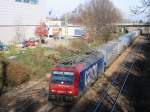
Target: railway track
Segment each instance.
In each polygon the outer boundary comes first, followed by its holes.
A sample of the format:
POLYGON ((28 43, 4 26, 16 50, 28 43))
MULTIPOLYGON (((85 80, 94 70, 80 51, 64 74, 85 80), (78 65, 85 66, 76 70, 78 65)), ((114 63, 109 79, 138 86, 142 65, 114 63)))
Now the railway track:
MULTIPOLYGON (((121 59, 125 60, 120 63, 119 61, 117 62, 119 65, 119 69, 117 68, 114 69, 116 70, 109 70, 112 72, 107 72, 110 74, 106 74, 102 75, 100 79, 90 88, 89 89, 86 93, 71 111, 72 112, 100 112, 98 111, 104 112, 108 112, 112 109, 114 108, 113 112, 118 105, 116 104, 119 103, 124 97, 120 94, 124 94, 124 89, 127 83, 129 76, 130 78, 130 73, 133 73, 134 67, 134 60, 138 59, 136 58, 141 58, 140 53, 142 49, 141 46, 147 42, 143 40, 146 38, 141 37, 131 46, 130 50, 127 50, 120 56, 124 58, 120 58, 119 60, 121 59), (127 56, 126 54, 127 52, 127 56), (120 97, 121 95, 121 99, 120 97), (118 100, 119 98, 119 102, 118 100)), ((115 65, 114 64, 116 64, 116 62, 113 62, 115 63, 110 66, 110 68, 115 65)), ((127 106, 126 108, 128 108, 127 106)))
POLYGON ((8 94, 5 95, 2 97, 6 97, 1 99, 0 98, 1 102, 3 99, 6 101, 0 103, 1 104, 0 107, 0 112, 10 112, 8 111, 13 112, 31 112, 29 111, 33 112, 30 110, 36 110, 40 107, 39 106, 46 103, 47 99, 46 95, 47 95, 45 86, 46 88, 47 86, 47 82, 43 80, 40 81, 27 88, 20 91, 14 91, 13 95, 11 96, 8 95, 8 94), (9 96, 9 98, 5 98, 7 97, 7 95, 9 96), (6 107, 8 108, 5 108, 6 107))
POLYGON ((119 98, 123 92, 124 89, 126 85, 129 78, 131 72, 134 68, 135 62, 136 59, 140 57, 139 56, 142 50, 141 45, 136 45, 138 46, 134 46, 134 52, 130 53, 127 57, 127 58, 126 62, 121 65, 122 66, 120 71, 123 71, 117 75, 114 76, 116 76, 111 82, 105 90, 103 90, 102 95, 97 101, 94 106, 87 111, 90 112, 115 112, 117 109, 117 104, 118 106, 117 102, 119 98), (125 79, 122 81, 122 85, 119 81, 119 79, 121 75, 122 75, 121 79, 125 79), (115 89, 118 91, 116 93, 112 92, 114 88, 115 89), (118 89, 119 85, 121 85, 120 88, 119 87, 118 89), (127 69, 124 69, 125 68, 127 69))
MULTIPOLYGON (((53 104, 49 102, 48 104, 47 99, 47 93, 46 93, 48 82, 42 80, 25 89, 18 92, 14 93, 13 98, 9 98, 10 101, 7 102, 10 102, 1 106, 0 104, 0 112, 68 112, 73 110, 70 110, 75 108, 70 107, 62 107, 54 105, 53 104)), ((121 87, 120 86, 120 78, 121 74, 115 75, 116 77, 111 78, 110 80, 111 80, 109 85, 105 86, 108 89, 103 90, 98 93, 102 95, 101 96, 94 106, 86 109, 90 111, 88 112, 96 112, 101 110, 99 109, 103 109, 106 110, 104 103, 105 104, 106 102, 109 106, 111 102, 110 111, 110 112, 114 112, 116 108, 117 104, 117 101, 123 91, 124 88, 127 82, 131 70, 133 69, 134 65, 135 64, 123 63, 125 64, 121 66, 128 66, 128 69, 120 70, 125 72, 123 73, 128 75, 123 75, 121 79, 125 79, 124 80, 121 87), (112 89, 117 89, 118 91, 119 92, 114 94, 111 90, 114 90, 112 89), (104 106, 103 108, 100 106, 104 106), (119 90, 119 87, 121 88, 119 90)), ((138 48, 139 45, 137 46, 133 46, 136 47, 137 47, 134 53, 130 53, 131 56, 132 54, 132 58, 130 57, 127 58, 131 59, 127 61, 129 62, 131 61, 140 55, 137 54, 139 53, 141 48, 138 48)), ((106 78, 108 78, 107 76, 106 78)), ((75 112, 75 110, 73 111, 75 112)))

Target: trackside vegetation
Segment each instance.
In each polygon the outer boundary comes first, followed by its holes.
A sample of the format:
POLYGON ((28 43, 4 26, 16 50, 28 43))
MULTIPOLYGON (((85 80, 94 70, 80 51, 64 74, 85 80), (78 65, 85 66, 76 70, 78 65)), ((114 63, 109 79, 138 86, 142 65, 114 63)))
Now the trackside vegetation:
MULTIPOLYGON (((7 69, 8 77, 8 86, 16 86, 26 82, 30 80, 37 80, 45 77, 48 72, 49 74, 51 68, 58 64, 59 63, 63 60, 67 60, 69 58, 73 56, 80 55, 84 54, 91 49, 92 49, 98 46, 103 43, 105 42, 101 40, 100 41, 98 37, 97 40, 88 42, 82 39, 70 40, 70 46, 67 47, 61 46, 54 48, 47 48, 40 45, 35 48, 23 48, 19 49, 12 45, 9 50, 5 52, 1 52, 1 59, 7 61, 8 63, 7 69)), ((121 35, 120 33, 116 33, 116 35, 113 34, 111 39, 118 37, 121 35)))

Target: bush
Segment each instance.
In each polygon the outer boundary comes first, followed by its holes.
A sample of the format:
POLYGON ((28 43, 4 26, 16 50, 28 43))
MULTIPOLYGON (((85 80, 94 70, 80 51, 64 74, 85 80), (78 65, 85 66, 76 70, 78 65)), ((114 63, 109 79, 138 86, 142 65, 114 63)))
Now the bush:
POLYGON ((84 54, 89 48, 88 44, 85 42, 81 40, 73 40, 71 43, 71 48, 75 49, 79 51, 79 53, 84 54))
POLYGON ((31 70, 33 72, 32 76, 33 74, 33 78, 42 78, 40 77, 44 75, 45 77, 45 73, 49 72, 48 71, 48 69, 51 65, 51 59, 50 61, 46 55, 45 57, 45 51, 46 53, 47 49, 38 47, 34 49, 28 49, 23 52, 20 52, 17 56, 17 61, 23 64, 28 66, 31 70))
POLYGON ((23 83, 29 80, 30 78, 31 73, 32 75, 32 71, 27 66, 20 63, 14 62, 10 62, 8 65, 8 70, 7 68, 8 74, 8 84, 11 86, 15 86, 23 83))
POLYGON ((58 52, 53 51, 45 53, 46 57, 47 56, 49 63, 53 66, 54 66, 59 62, 61 58, 60 57, 60 53, 58 52))
POLYGON ((67 48, 63 46, 60 46, 54 49, 57 53, 57 55, 55 55, 56 59, 56 60, 58 63, 62 60, 66 59, 72 56, 73 54, 73 52, 67 48), (58 53, 59 53, 59 54, 58 55, 58 53))

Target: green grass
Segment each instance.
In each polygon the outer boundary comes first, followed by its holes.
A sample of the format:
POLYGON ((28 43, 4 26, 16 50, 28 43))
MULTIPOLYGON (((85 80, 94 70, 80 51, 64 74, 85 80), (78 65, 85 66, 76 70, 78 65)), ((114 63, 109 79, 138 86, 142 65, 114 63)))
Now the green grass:
MULTIPOLYGON (((6 61, 9 61, 9 75, 11 76, 10 79, 9 79, 13 86, 14 85, 19 84, 25 81, 31 80, 34 79, 39 79, 45 77, 46 74, 52 71, 48 70, 58 64, 61 60, 65 60, 72 56, 85 54, 86 51, 92 48, 94 48, 98 46, 103 43, 101 39, 99 38, 93 43, 92 41, 90 48, 89 45, 87 43, 82 40, 76 40, 72 41, 72 44, 67 48, 61 46, 57 48, 53 49, 44 48, 39 46, 39 47, 33 49, 29 48, 20 50, 12 46, 11 47, 8 53, 6 51, 5 55, 3 54, 0 55, 1 56, 3 57, 16 56, 16 59, 12 61, 8 60, 6 61), (17 83, 18 77, 18 76, 15 75, 20 75, 19 79, 23 81, 18 81, 20 83, 17 83), (21 78, 25 76, 25 80, 21 78), (18 70, 19 69, 21 70, 18 70)), ((123 34, 119 34, 117 35, 121 35, 123 34)))
MULTIPOLYGON (((67 49, 63 47, 52 50, 50 49, 39 47, 36 48, 33 49, 29 48, 25 49, 27 50, 18 50, 14 48, 13 48, 9 51, 10 52, 5 54, 6 57, 12 56, 16 56, 15 62, 16 62, 28 68, 32 71, 31 76, 30 74, 31 79, 34 78, 40 78, 45 77, 46 73, 49 73, 50 72, 49 68, 51 68, 60 62, 58 61, 61 60, 70 56, 72 56, 72 53, 67 51, 67 49)), ((12 62, 13 64, 13 61, 12 62)))
POLYGON ((49 72, 48 68, 51 67, 51 63, 48 57, 46 56, 45 55, 46 49, 42 48, 37 48, 33 49, 28 49, 24 51, 21 51, 21 52, 17 54, 17 61, 27 66, 29 67, 27 68, 30 68, 34 75, 38 77, 45 76, 46 73, 49 72))

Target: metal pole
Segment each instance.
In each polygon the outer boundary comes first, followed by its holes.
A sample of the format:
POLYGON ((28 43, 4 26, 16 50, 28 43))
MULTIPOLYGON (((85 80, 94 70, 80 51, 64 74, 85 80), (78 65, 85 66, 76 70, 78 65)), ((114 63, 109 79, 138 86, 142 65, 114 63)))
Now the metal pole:
POLYGON ((68 27, 68 23, 67 25, 68 21, 67 14, 65 14, 65 36, 64 41, 65 39, 65 45, 67 45, 67 41, 66 40, 68 36, 68 30, 67 32, 68 27))
POLYGON ((67 15, 65 15, 65 38, 64 39, 68 38, 67 37, 67 15))

